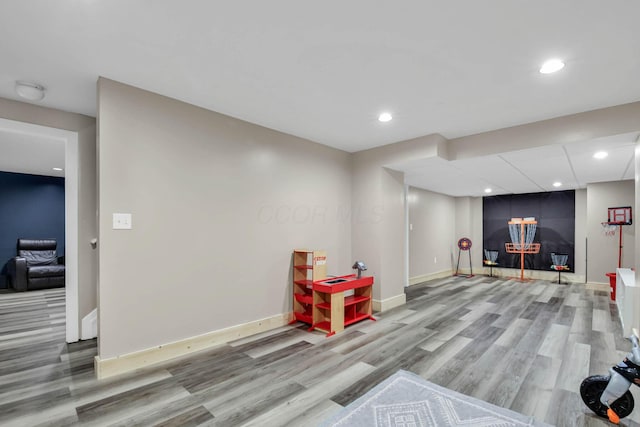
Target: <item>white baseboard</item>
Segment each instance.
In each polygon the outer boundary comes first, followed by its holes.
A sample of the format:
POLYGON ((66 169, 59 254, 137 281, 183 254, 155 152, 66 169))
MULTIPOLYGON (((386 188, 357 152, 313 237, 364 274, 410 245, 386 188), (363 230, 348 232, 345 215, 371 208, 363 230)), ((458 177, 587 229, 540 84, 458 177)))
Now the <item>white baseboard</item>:
MULTIPOLYGON (((524 275, 525 279, 533 279, 542 280, 557 281, 558 277, 558 271, 528 270, 524 269, 524 275)), ((493 267, 493 275, 500 278, 520 278, 520 269, 493 267)), ((586 275, 566 272, 561 272, 561 278, 562 282, 575 283, 585 283, 586 275)), ((489 274, 489 269, 487 266, 480 270, 484 274, 489 274)))
POLYGON ((586 284, 591 285, 601 285, 609 287, 610 285, 610 283, 608 282, 602 282, 590 281, 586 284))
POLYGON ((372 299, 372 305, 373 311, 379 312, 383 312, 402 305, 406 304, 406 296, 404 293, 399 295, 382 300, 378 300, 372 299))
POLYGON ((274 316, 235 326, 155 347, 106 359, 96 356, 94 362, 95 369, 98 379, 101 379, 128 372, 209 348, 231 341, 286 325, 291 320, 291 313, 282 313, 274 316))
POLYGON ((452 276, 452 271, 449 269, 443 270, 438 272, 421 275, 409 278, 409 286, 424 282, 437 279, 444 278, 452 276))
MULTIPOLYGON (((453 275, 451 270, 443 270, 443 271, 417 276, 409 278, 409 286, 427 281, 449 277, 453 275)), ((553 271, 531 270, 524 270, 524 277, 527 279, 537 279, 542 280, 557 281, 558 273, 553 271)), ((520 277, 520 270, 516 269, 506 268, 494 267, 492 272, 494 277, 503 278, 520 277)), ((561 272, 561 279, 563 282, 576 283, 585 283, 585 275, 565 272, 561 272)), ((490 271, 489 267, 483 267, 478 269, 474 268, 474 273, 479 274, 488 275, 490 271)), ((460 275, 469 275, 471 272, 469 268, 462 268, 458 271, 460 275)), ((595 284, 600 282, 591 282, 595 284)))

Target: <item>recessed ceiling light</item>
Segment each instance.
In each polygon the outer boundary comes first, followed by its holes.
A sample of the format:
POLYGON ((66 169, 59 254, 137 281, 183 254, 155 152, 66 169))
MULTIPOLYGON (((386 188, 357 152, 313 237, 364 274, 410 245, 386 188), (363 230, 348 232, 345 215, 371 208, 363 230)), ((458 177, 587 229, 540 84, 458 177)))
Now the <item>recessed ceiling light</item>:
POLYGON ((562 183, 557 181, 558 182, 554 182, 553 185, 552 183, 553 187, 558 187, 562 186, 562 183))
POLYGON ((60 171, 64 170, 62 168, 54 167, 53 170, 56 171, 60 171))
POLYGON ((603 159, 607 157, 608 155, 609 154, 605 151, 600 151, 595 153, 594 153, 593 157, 597 159, 603 159))
POLYGON ((556 72, 560 70, 565 66, 564 62, 558 59, 552 59, 545 62, 540 69, 539 72, 543 74, 548 74, 556 72))
POLYGON ((391 114, 387 112, 384 112, 379 115, 378 120, 381 122, 388 122, 392 120, 392 116, 391 114))
POLYGON ((39 101, 43 99, 45 95, 45 88, 41 85, 36 83, 24 81, 16 81, 15 88, 17 94, 21 97, 28 100, 33 101, 39 101))
POLYGON ((492 191, 492 189, 490 188, 485 188, 484 191, 486 193, 491 193, 492 191))

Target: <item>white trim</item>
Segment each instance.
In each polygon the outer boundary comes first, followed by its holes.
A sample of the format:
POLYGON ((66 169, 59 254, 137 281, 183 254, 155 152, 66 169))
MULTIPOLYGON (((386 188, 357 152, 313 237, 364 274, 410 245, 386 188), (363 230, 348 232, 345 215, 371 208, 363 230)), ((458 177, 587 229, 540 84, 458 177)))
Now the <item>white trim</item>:
POLYGON ((66 131, 68 135, 66 141, 65 148, 65 238, 66 248, 65 253, 66 275, 66 339, 68 343, 79 341, 79 322, 78 273, 79 264, 78 241, 78 230, 79 222, 78 218, 79 202, 78 169, 78 133, 66 131))
POLYGON ((430 273, 418 276, 412 277, 409 280, 409 284, 410 286, 432 280, 439 279, 452 276, 452 273, 450 269, 446 269, 448 270, 443 270, 438 272, 430 273))
MULTIPOLYGON (((549 270, 529 270, 525 269, 524 274, 525 279, 547 280, 552 282, 558 280, 558 272, 549 270)), ((520 270, 511 268, 493 267, 493 275, 497 278, 507 279, 510 278, 520 278, 520 270)), ((585 275, 567 272, 561 272, 561 279, 563 283, 585 283, 586 279, 585 275)), ((490 271, 489 267, 483 266, 480 274, 488 275, 490 271)), ((460 274, 469 274, 469 269, 461 269, 460 274)), ((593 283, 601 283, 599 282, 590 282, 593 283)))
POLYGON ((170 360, 177 357, 186 355, 232 341, 280 327, 288 324, 292 316, 290 312, 211 332, 201 335, 143 350, 106 359, 95 356, 94 365, 97 378, 101 379, 128 372, 155 364, 170 360))
MULTIPOLYGON (((453 276, 451 270, 444 270, 438 272, 412 277, 409 280, 409 285, 411 286, 431 280, 439 279, 453 276)), ((553 271, 525 270, 525 278, 530 279, 547 280, 552 281, 557 281, 558 273, 553 271)), ((514 278, 519 278, 520 274, 520 270, 516 269, 493 267, 493 273, 494 277, 503 279, 514 278)), ((585 283, 585 276, 573 273, 561 272, 561 281, 569 283, 585 283)), ((459 269, 459 275, 466 275, 470 273, 469 268, 459 269)), ((488 276, 489 271, 489 267, 483 267, 482 272, 476 275, 484 275, 488 276)), ((600 282, 589 282, 599 284, 608 285, 608 283, 600 282)))
POLYGON ((403 292, 402 294, 398 295, 382 300, 378 300, 372 299, 372 307, 374 311, 379 312, 383 312, 402 305, 406 304, 406 296, 403 292))
POLYGON ((410 285, 409 272, 410 240, 409 242, 410 237, 409 208, 409 188, 408 184, 404 184, 404 208, 405 230, 404 253, 404 271, 403 280, 405 289, 410 285))

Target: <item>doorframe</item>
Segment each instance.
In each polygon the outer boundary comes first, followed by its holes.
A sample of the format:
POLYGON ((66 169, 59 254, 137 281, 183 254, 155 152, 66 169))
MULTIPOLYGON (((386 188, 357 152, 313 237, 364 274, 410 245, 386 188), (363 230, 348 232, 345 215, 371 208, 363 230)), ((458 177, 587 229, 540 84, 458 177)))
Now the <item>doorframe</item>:
POLYGON ((79 200, 78 174, 79 162, 78 132, 8 119, 0 118, 0 128, 6 129, 10 131, 23 134, 44 136, 64 142, 65 150, 65 291, 66 311, 65 315, 66 335, 66 342, 77 342, 79 338, 79 292, 78 273, 79 265, 78 246, 79 224, 78 220, 79 200))
POLYGON ((78 132, 64 131, 66 135, 65 148, 65 259, 66 319, 66 343, 79 341, 79 295, 78 272, 79 264, 78 241, 78 231, 79 223, 78 219, 79 201, 78 174, 78 132))

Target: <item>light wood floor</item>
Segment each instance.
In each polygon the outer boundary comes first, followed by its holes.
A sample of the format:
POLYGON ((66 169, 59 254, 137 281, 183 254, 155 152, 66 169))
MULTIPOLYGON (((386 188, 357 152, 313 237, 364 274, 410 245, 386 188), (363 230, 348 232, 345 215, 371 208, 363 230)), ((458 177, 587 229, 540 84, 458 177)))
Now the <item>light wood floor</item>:
MULTIPOLYGON (((407 289, 408 305, 382 314, 377 322, 366 320, 329 339, 321 333, 308 333, 302 324, 280 328, 153 368, 102 381, 94 380, 93 361, 97 348, 94 340, 68 345, 64 344, 64 289, 0 295, 0 426, 64 425, 261 426, 312 426, 345 406, 397 370, 407 369, 437 384, 528 415, 557 426, 597 426, 609 424, 590 414, 577 393, 581 380, 589 374, 604 373, 628 351, 630 345, 622 339, 615 305, 609 302, 606 287, 554 284, 544 281, 522 283, 479 276, 470 279, 452 278, 429 282, 407 289)), ((638 426, 640 408, 622 424, 638 426)))

